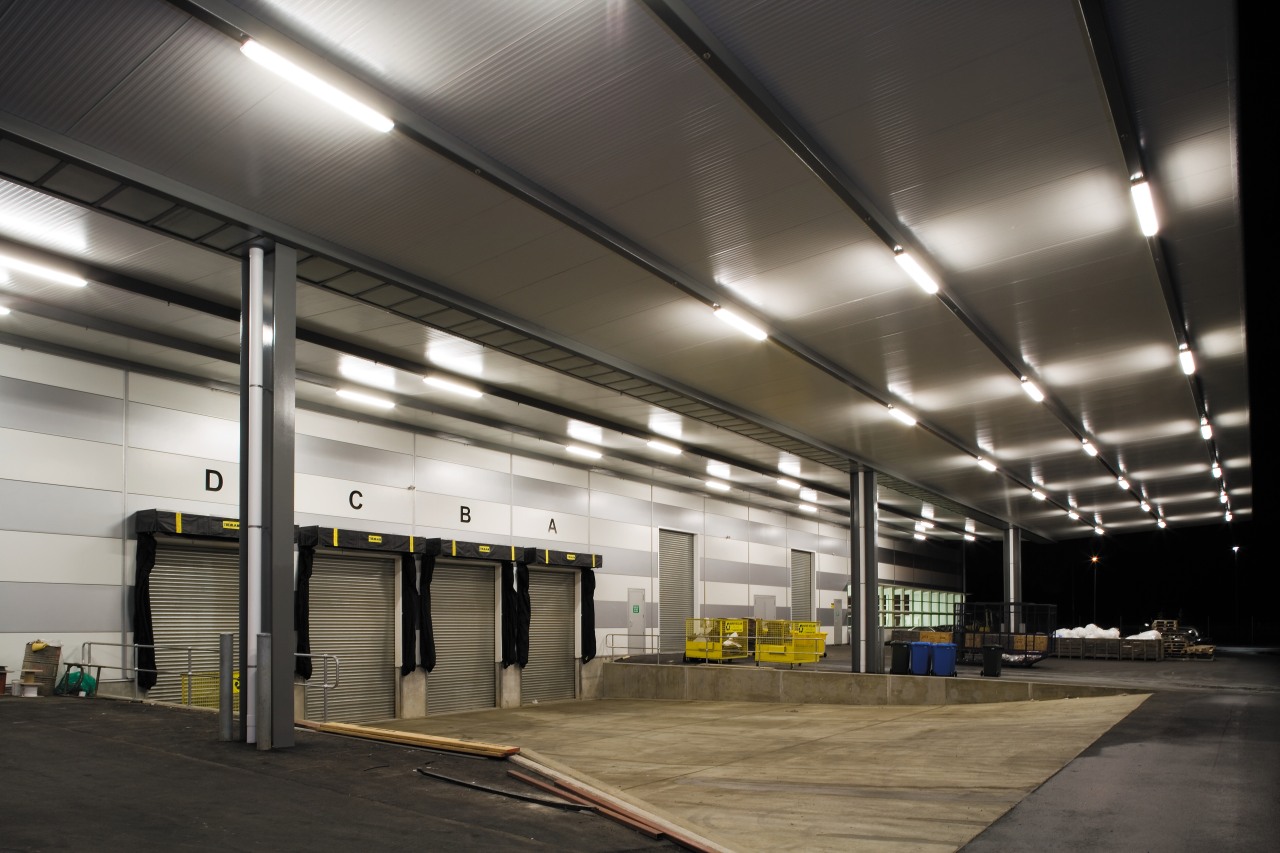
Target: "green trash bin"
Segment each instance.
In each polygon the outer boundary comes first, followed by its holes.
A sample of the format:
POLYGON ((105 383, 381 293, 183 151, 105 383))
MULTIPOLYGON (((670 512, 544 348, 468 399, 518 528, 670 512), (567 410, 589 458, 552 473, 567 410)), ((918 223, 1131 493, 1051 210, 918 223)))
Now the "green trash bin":
POLYGON ((890 674, 900 675, 909 674, 910 668, 910 643, 907 641, 890 641, 891 653, 891 663, 890 674))

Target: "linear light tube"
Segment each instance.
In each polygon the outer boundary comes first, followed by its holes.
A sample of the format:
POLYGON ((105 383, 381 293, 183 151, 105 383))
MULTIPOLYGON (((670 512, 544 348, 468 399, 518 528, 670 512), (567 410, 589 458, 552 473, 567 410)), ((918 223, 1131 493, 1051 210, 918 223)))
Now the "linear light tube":
POLYGON ((1038 501, 1042 501, 1046 500, 1046 494, 1036 488, 1031 491, 1031 496, 1038 501))
POLYGON ((671 455, 680 455, 682 451, 679 447, 663 441, 655 440, 649 440, 647 443, 649 448, 664 453, 671 455))
POLYGON ((801 501, 816 503, 818 499, 818 495, 815 489, 808 488, 801 488, 798 496, 801 501))
POLYGON ((241 45, 241 52, 247 57, 310 94, 353 117, 372 128, 381 132, 388 132, 395 126, 393 121, 295 64, 286 58, 250 38, 241 45))
POLYGON ((976 461, 979 466, 988 471, 993 472, 997 471, 997 466, 991 461, 981 457, 977 457, 976 461))
POLYGON ((7 307, 0 304, 0 316, 10 315, 11 310, 7 307))
POLYGON ((1179 359, 1182 371, 1187 375, 1195 374, 1196 364, 1193 352, 1190 350, 1188 345, 1184 343, 1179 346, 1179 359))
POLYGON ((1117 484, 1120 489, 1127 491, 1130 489, 1130 484, 1128 480, 1122 476, 1117 478, 1117 484))
POLYGON ((926 536, 922 533, 916 533, 913 534, 914 539, 922 541, 926 541, 926 536))
POLYGON ((915 418, 907 412, 889 404, 888 408, 891 415, 906 426, 915 426, 917 422, 915 418))
POLYGON ((439 377, 430 376, 423 379, 424 383, 435 388, 470 398, 477 399, 482 397, 483 393, 477 389, 439 377))
POLYGON ((722 492, 727 492, 731 489, 729 485, 720 481, 712 480, 706 480, 705 485, 710 489, 722 492))
POLYGON ((1140 503, 1140 507, 1144 513, 1148 513, 1151 511, 1151 507, 1149 503, 1145 500, 1140 503))
POLYGON ((1021 378, 1021 384, 1024 391, 1034 402, 1043 402, 1045 398, 1044 394, 1038 386, 1025 376, 1021 378))
POLYGON ((1156 235, 1160 229, 1149 184, 1145 179, 1131 183, 1131 195, 1138 218, 1140 227, 1144 235, 1150 237, 1156 235))
POLYGON ((800 510, 811 513, 817 513, 817 507, 810 504, 802 503, 798 505, 800 510))
POLYGON ((972 542, 976 541, 976 536, 969 533, 964 533, 963 537, 965 541, 972 542))
POLYGON ((1224 519, 1226 522, 1230 522, 1233 520, 1233 516, 1232 511, 1228 510, 1224 514, 1224 519))
POLYGON ((1220 503, 1225 504, 1228 502, 1228 496, 1225 491, 1221 491, 1219 495, 1219 499, 1220 503))
POLYGON ((1088 455, 1095 458, 1098 454, 1097 448, 1087 439, 1082 439, 1082 450, 1088 455))
POLYGON ((788 489, 798 489, 801 487, 799 483, 786 478, 778 478, 776 482, 781 486, 788 489))
POLYGON ((1211 425, 1208 421, 1206 417, 1201 417, 1200 422, 1200 432, 1204 440, 1210 440, 1213 436, 1213 430, 1211 425))
POLYGON ((382 409, 391 409, 395 407, 395 403, 389 400, 362 393, 362 392, 346 389, 337 389, 336 395, 350 401, 382 409))
POLYGON ((576 445, 569 445, 565 448, 568 453, 585 458, 594 459, 598 459, 602 458, 602 454, 598 451, 589 448, 576 445))
POLYGON ((1222 476, 1222 470, 1220 464, 1215 462, 1211 468, 1211 472, 1212 476, 1216 479, 1220 479, 1222 476))
POLYGON ((1099 525, 1094 528, 1094 533, 1098 535, 1104 535, 1105 531, 1101 525, 1099 525))
POLYGON ((1074 521, 1078 521, 1080 517, 1078 513, 1073 510, 1069 510, 1067 513, 1068 517, 1074 521))
POLYGON ((715 307, 713 312, 717 318, 741 332, 758 341, 765 341, 769 337, 764 330, 730 310, 720 307, 715 307))
POLYGON ((922 290, 931 295, 936 294, 939 290, 939 285, 919 264, 911 255, 903 250, 894 254, 895 260, 922 290))
POLYGON ((1157 519, 1157 524, 1158 528, 1163 529, 1167 528, 1167 522, 1162 518, 1157 519))
POLYGON ((0 267, 18 271, 44 278, 57 283, 75 287, 83 287, 87 285, 87 280, 68 273, 6 255, 0 254, 0 267))

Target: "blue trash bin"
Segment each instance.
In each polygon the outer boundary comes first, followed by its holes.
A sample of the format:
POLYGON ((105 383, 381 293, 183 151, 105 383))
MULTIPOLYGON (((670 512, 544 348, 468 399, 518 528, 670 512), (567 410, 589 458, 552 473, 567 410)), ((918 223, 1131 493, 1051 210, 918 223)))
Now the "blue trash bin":
POLYGON ((951 677, 956 676, 957 646, 953 643, 939 643, 934 645, 932 652, 933 657, 932 664, 932 674, 936 676, 951 677))
POLYGON ((911 675, 929 675, 931 663, 933 643, 918 641, 911 643, 911 675))

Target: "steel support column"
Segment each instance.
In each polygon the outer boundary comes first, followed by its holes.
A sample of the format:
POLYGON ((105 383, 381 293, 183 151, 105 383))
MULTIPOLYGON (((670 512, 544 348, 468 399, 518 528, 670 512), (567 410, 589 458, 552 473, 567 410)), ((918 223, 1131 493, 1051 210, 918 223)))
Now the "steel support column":
POLYGON ((850 615, 851 668, 853 672, 882 673, 884 669, 877 610, 878 581, 877 534, 877 494, 876 473, 868 468, 852 472, 850 478, 851 592, 850 615))
POLYGON ((293 541, 296 303, 296 250, 282 244, 251 248, 242 268, 240 411, 240 572, 241 576, 240 651, 241 684, 247 688, 241 700, 241 737, 270 749, 294 745, 293 660, 293 541), (257 702, 257 634, 272 635, 267 702, 257 702), (265 719, 255 709, 266 708, 265 719))
MULTIPOLYGON (((1020 528, 1012 527, 1004 530, 1003 543, 1002 578, 1003 582, 1003 601, 1011 605, 1022 600, 1021 532, 1020 528)), ((1009 630, 1015 632, 1023 630, 1019 623, 1024 620, 1018 609, 1010 606, 1008 616, 1009 630)))

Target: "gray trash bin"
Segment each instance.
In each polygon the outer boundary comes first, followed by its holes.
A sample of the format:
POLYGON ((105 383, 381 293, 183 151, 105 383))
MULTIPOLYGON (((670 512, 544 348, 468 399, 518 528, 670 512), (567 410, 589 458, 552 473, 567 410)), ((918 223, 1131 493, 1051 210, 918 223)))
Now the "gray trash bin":
POLYGON ((982 670, 981 675, 984 677, 1000 677, 1002 668, 1002 658, 1004 650, 1002 646, 994 645, 987 645, 982 648, 982 670))

